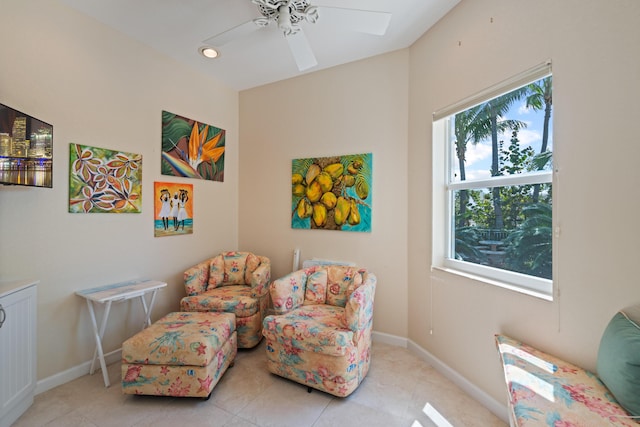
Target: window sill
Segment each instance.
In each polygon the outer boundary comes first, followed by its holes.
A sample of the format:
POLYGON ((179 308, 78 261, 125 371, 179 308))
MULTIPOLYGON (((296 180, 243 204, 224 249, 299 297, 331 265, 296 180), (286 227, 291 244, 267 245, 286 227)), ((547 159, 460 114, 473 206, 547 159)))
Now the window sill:
POLYGON ((456 269, 438 266, 431 266, 431 271, 437 271, 446 273, 483 283, 495 286, 548 301, 553 301, 553 295, 536 290, 528 289, 524 287, 514 285, 468 272, 464 272, 456 269))

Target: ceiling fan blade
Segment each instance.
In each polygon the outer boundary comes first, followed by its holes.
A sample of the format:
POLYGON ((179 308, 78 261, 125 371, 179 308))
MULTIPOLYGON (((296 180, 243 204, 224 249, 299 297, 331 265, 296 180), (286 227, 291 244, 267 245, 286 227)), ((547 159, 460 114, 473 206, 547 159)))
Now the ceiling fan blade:
POLYGON ((340 8, 332 7, 321 7, 319 11, 320 20, 331 21, 332 25, 364 33, 376 35, 384 35, 388 28, 392 14, 387 12, 340 8))
POLYGON ((235 39, 244 37, 252 33, 259 27, 251 20, 244 23, 218 34, 211 37, 203 41, 203 43, 213 46, 221 46, 235 39))
POLYGON ((297 33, 289 35, 285 37, 288 43, 299 70, 303 71, 317 65, 317 61, 309 43, 301 28, 297 33))

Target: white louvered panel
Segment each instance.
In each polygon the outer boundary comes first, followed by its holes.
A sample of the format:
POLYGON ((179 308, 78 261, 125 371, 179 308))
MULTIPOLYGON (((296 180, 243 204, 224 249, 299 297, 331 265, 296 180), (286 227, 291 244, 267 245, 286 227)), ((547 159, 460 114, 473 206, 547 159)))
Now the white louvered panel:
POLYGON ((0 328, 0 427, 7 426, 14 422, 33 401, 33 394, 36 383, 36 286, 34 282, 3 293, 0 286, 0 304, 4 312, 4 322, 0 328))

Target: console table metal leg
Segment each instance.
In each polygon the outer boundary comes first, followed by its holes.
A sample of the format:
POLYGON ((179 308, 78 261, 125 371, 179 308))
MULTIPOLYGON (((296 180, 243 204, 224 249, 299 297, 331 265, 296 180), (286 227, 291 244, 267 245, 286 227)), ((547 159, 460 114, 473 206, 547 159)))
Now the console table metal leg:
POLYGON ((144 329, 149 326, 151 326, 151 320, 150 318, 151 314, 155 301, 157 290, 153 290, 149 304, 147 305, 144 295, 141 295, 140 297, 144 312, 145 318, 142 329, 144 329))
POLYGON ((87 300, 90 315, 92 322, 96 344, 90 368, 90 374, 93 374, 95 370, 95 364, 96 358, 99 360, 102 371, 105 387, 109 387, 110 383, 106 366, 102 344, 102 339, 104 335, 111 306, 111 301, 109 301, 105 304, 105 308, 100 328, 98 329, 94 307, 91 301, 87 300))

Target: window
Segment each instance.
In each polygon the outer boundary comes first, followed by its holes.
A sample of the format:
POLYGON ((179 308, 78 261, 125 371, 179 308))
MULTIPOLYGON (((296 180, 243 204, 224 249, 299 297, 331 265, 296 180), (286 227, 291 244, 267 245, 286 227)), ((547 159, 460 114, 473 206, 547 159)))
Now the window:
POLYGON ((546 63, 487 90, 476 96, 434 114, 433 132, 434 160, 434 266, 479 277, 487 281, 550 298, 552 294, 552 251, 553 237, 552 204, 553 150, 552 125, 552 80, 550 64, 546 63))

